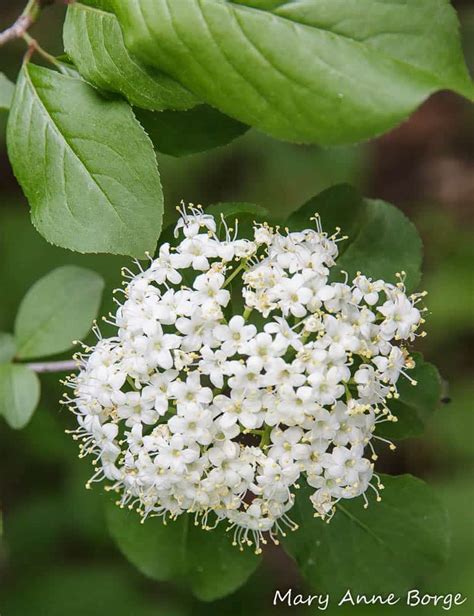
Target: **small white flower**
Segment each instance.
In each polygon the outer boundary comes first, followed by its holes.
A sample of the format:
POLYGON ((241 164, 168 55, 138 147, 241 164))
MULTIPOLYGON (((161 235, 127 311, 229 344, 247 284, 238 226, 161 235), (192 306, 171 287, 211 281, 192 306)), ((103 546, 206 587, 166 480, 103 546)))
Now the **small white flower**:
POLYGON ((381 378, 384 382, 388 382, 392 384, 396 383, 403 368, 405 363, 405 357, 402 351, 397 347, 392 347, 392 348, 388 357, 380 356, 373 358, 372 362, 376 365, 377 369, 381 376, 381 378))
POLYGON ((214 329, 213 334, 216 339, 222 343, 222 350, 230 357, 240 350, 241 346, 247 342, 255 336, 257 332, 255 325, 246 325, 245 319, 241 316, 237 315, 232 317, 227 325, 221 324, 217 325, 214 329))
POLYGON ((421 316, 419 311, 406 296, 405 294, 398 290, 390 292, 389 299, 377 310, 386 317, 380 327, 381 335, 387 339, 397 337, 401 339, 412 339, 413 335, 413 328, 420 324, 421 316))

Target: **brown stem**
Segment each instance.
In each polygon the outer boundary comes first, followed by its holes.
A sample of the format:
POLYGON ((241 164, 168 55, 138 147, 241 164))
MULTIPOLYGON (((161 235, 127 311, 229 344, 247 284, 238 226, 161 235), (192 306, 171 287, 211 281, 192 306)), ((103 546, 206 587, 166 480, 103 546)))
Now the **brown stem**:
POLYGON ((25 8, 22 13, 12 25, 0 33, 0 46, 1 46, 15 39, 23 38, 28 30, 36 21, 41 11, 45 6, 53 4, 56 0, 29 0, 25 8))

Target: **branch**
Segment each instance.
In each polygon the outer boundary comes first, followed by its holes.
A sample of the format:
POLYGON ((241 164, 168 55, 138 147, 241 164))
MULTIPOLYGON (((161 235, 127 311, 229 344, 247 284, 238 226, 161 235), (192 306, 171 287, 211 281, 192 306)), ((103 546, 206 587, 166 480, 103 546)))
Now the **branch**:
POLYGON ((28 368, 34 372, 39 373, 47 373, 66 372, 75 371, 79 369, 77 362, 73 360, 65 360, 63 361, 43 362, 31 363, 25 364, 28 368))
POLYGON ((6 43, 19 38, 23 38, 28 30, 36 21, 42 9, 46 6, 54 3, 55 0, 29 0, 25 8, 22 13, 15 22, 15 23, 2 32, 0 32, 0 47, 6 43))

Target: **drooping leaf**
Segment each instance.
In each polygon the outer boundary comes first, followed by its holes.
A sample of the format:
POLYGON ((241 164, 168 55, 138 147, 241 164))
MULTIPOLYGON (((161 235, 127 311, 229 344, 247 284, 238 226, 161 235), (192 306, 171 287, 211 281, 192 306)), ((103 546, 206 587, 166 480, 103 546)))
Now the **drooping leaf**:
POLYGON ((411 379, 415 380, 417 384, 413 385, 401 375, 397 384, 398 392, 400 396, 398 400, 391 400, 389 406, 392 412, 399 420, 395 423, 388 422, 380 424, 377 428, 377 434, 391 439, 395 439, 418 436, 423 433, 424 427, 440 402, 441 398, 441 380, 437 368, 424 360, 422 354, 416 353, 412 355, 416 364, 414 369, 407 371, 411 379))
POLYGON ((0 364, 0 415, 4 415, 3 416, 12 429, 21 429, 28 423, 39 401, 40 393, 40 383, 37 375, 25 366, 16 364, 0 364))
POLYGON ((163 73, 148 67, 131 56, 125 46, 120 26, 114 14, 77 2, 68 7, 63 34, 65 50, 85 79, 99 88, 122 94, 131 104, 151 110, 160 111, 164 109, 188 109, 198 102, 197 98, 172 78, 163 73))
POLYGON ((10 362, 13 358, 15 354, 16 350, 16 345, 15 340, 12 334, 4 332, 0 332, 0 363, 5 363, 10 362))
POLYGON ((178 157, 204 151, 227 144, 247 131, 247 126, 227 116, 207 105, 200 105, 186 111, 163 111, 158 113, 140 109, 135 109, 135 115, 150 137, 156 149, 163 153, 178 157))
POLYGON ((428 485, 418 479, 408 475, 394 477, 381 475, 384 487, 381 503, 376 503, 373 495, 369 494, 370 506, 364 510, 362 498, 343 500, 338 504, 336 513, 329 524, 314 518, 314 510, 309 498, 313 490, 307 486, 299 490, 295 506, 291 511, 291 516, 299 526, 298 530, 290 533, 282 539, 283 547, 297 562, 301 572, 311 586, 321 592, 340 593, 351 587, 356 593, 370 594, 402 592, 425 577, 429 577, 446 559, 448 551, 448 531, 445 511, 428 485))
POLYGON ((63 266, 54 270, 39 280, 29 289, 20 306, 15 323, 15 338, 18 349, 17 356, 22 359, 42 357, 66 351, 73 346, 72 340, 86 337, 99 308, 104 284, 102 278, 95 272, 75 266, 63 266))
POLYGON ((21 71, 10 113, 7 131, 8 153, 16 176, 30 203, 33 223, 41 234, 53 244, 81 252, 105 252, 142 257, 146 251, 153 252, 161 229, 163 201, 161 186, 152 144, 126 102, 105 100, 91 87, 81 80, 26 63, 21 71))
POLYGON ((0 73, 0 110, 7 110, 10 108, 13 95, 15 89, 15 85, 2 73, 0 73))
POLYGON ((142 525, 136 512, 120 509, 111 503, 107 508, 107 516, 110 532, 124 555, 144 574, 159 581, 167 581, 171 580, 187 584, 195 596, 204 601, 210 601, 229 594, 246 582, 261 560, 249 549, 242 552, 232 545, 232 538, 224 529, 225 523, 210 531, 205 531, 194 525, 194 516, 184 513, 175 521, 169 521, 165 526, 159 518, 148 518, 142 525))
POLYGON ((129 2, 114 0, 113 5, 122 27, 127 47, 144 61, 173 76, 207 103, 244 122, 276 137, 293 141, 332 144, 355 142, 376 135, 393 127, 408 115, 433 92, 440 89, 450 89, 472 98, 474 93, 462 55, 456 15, 448 0, 412 0, 408 2, 381 2, 377 0, 302 0, 278 3, 268 0, 235 3, 221 0, 136 0, 129 2))
POLYGON ((407 289, 412 291, 420 282, 422 258, 422 244, 416 228, 399 209, 383 201, 362 199, 355 189, 345 185, 339 185, 324 191, 312 199, 291 215, 287 225, 293 230, 311 227, 310 218, 316 213, 320 214, 323 230, 331 234, 339 227, 348 238, 339 244, 340 253, 337 262, 337 269, 346 271, 352 279, 359 270, 365 275, 376 279, 381 278, 388 282, 397 282, 395 276, 397 272, 405 271, 407 289))

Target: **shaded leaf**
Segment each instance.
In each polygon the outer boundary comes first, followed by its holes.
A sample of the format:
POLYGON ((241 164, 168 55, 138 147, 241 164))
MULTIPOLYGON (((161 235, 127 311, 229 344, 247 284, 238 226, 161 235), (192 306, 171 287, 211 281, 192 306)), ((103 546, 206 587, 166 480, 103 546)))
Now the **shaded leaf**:
POLYGON ((25 366, 14 364, 0 364, 0 415, 4 415, 3 416, 12 429, 21 429, 28 423, 39 401, 40 393, 40 383, 37 375, 25 366))
POLYGON ((164 111, 157 113, 139 109, 135 109, 135 115, 150 137, 156 149, 160 152, 174 156, 182 156, 204 151, 227 144, 243 134, 248 130, 247 126, 227 116, 207 105, 200 105, 186 111, 164 111))
POLYGON ((178 109, 187 109, 198 102, 196 97, 172 78, 167 75, 145 65, 131 56, 125 46, 119 23, 112 13, 77 2, 69 6, 63 32, 64 46, 67 53, 83 77, 97 87, 121 94, 132 104, 149 110, 178 109))
POLYGON ((312 489, 306 486, 299 491, 291 516, 301 527, 296 531, 288 534, 282 541, 284 548, 297 562, 301 572, 311 586, 319 592, 342 593, 349 587, 357 593, 374 594, 378 593, 403 592, 422 579, 427 578, 446 560, 448 552, 448 530, 445 510, 435 497, 430 487, 420 480, 408 475, 398 476, 381 476, 385 488, 382 501, 376 504, 374 497, 368 494, 371 506, 364 510, 362 498, 341 501, 338 505, 336 514, 329 524, 314 518, 314 509, 309 499, 312 489))
POLYGON ((440 89, 450 89, 472 98, 474 93, 462 55, 456 14, 448 0, 412 0, 408 2, 381 2, 377 0, 303 0, 277 3, 269 0, 251 0, 250 6, 219 0, 137 0, 130 2, 115 0, 112 4, 122 26, 127 47, 144 61, 172 75, 204 101, 247 124, 254 126, 276 137, 293 141, 332 144, 355 142, 388 130, 406 117, 433 92, 440 89))
POLYGON ((107 101, 82 80, 26 63, 21 71, 9 117, 7 132, 8 151, 14 172, 30 203, 33 223, 41 234, 53 244, 81 252, 105 252, 142 257, 147 250, 153 253, 161 228, 163 201, 161 186, 152 144, 135 118, 129 105, 122 101, 107 101))
POLYGON ((357 234, 360 226, 360 212, 364 206, 361 194, 352 186, 348 184, 337 184, 319 193, 290 214, 286 223, 291 231, 297 231, 312 225, 311 219, 316 213, 320 213, 323 230, 331 235, 340 227, 345 235, 351 237, 357 234))
POLYGON ((254 221, 259 222, 268 221, 270 215, 267 209, 260 205, 246 202, 220 202, 206 207, 205 213, 213 215, 216 220, 218 234, 222 235, 222 215, 227 225, 233 229, 237 228, 238 236, 244 238, 253 238, 253 225, 254 221))
POLYGON ((242 552, 232 545, 232 537, 224 530, 225 522, 212 531, 205 531, 194 525, 194 516, 187 514, 180 515, 176 521, 169 521, 165 526, 159 518, 148 518, 142 525, 136 512, 121 509, 111 503, 107 506, 107 516, 110 532, 124 555, 144 574, 159 581, 170 581, 183 582, 189 585, 194 595, 203 601, 210 601, 229 594, 245 583, 261 561, 250 549, 242 552))
POLYGON ((316 212, 320 214, 323 230, 331 235, 339 226, 348 239, 339 244, 339 254, 335 270, 345 270, 351 279, 360 271, 365 275, 376 279, 381 278, 388 282, 396 282, 396 272, 406 271, 406 288, 411 291, 418 285, 421 275, 422 253, 422 244, 416 228, 402 212, 388 203, 378 200, 362 199, 355 189, 345 185, 339 185, 324 191, 309 201, 289 217, 288 226, 293 230, 314 226, 310 219, 316 212))
POLYGON ((17 356, 23 359, 48 356, 65 351, 73 346, 73 340, 84 338, 90 330, 99 308, 104 284, 102 278, 96 273, 86 269, 74 266, 63 266, 54 270, 39 280, 31 287, 21 303, 15 322, 15 336, 18 349, 17 356))
POLYGON ((395 423, 384 422, 377 427, 377 433, 391 439, 396 439, 417 436, 423 433, 425 425, 440 403, 441 397, 441 380, 437 368, 424 360, 422 355, 418 353, 412 354, 416 364, 414 369, 407 371, 410 377, 417 382, 416 386, 411 385, 409 381, 401 375, 397 385, 398 391, 400 396, 398 400, 391 400, 389 405, 392 412, 399 420, 395 423))

